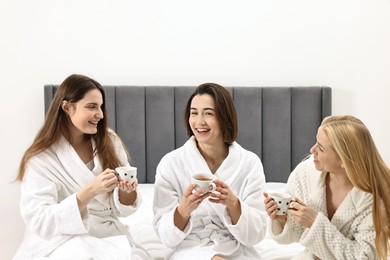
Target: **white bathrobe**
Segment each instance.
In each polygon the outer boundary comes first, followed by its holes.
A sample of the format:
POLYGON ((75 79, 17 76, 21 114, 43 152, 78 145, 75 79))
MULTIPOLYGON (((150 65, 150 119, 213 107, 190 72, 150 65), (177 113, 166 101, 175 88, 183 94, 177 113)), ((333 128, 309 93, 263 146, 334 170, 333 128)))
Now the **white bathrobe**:
MULTIPOLYGON (((26 225, 24 239, 14 259, 50 258, 55 259, 131 259, 141 259, 147 254, 142 250, 137 248, 128 231, 126 226, 119 221, 117 217, 125 217, 135 212, 141 203, 141 196, 137 193, 137 199, 134 205, 127 206, 119 203, 118 187, 110 194, 100 194, 88 204, 87 209, 80 214, 77 201, 76 194, 84 186, 89 183, 103 170, 97 155, 93 159, 94 167, 91 172, 67 140, 63 137, 55 145, 34 157, 29 161, 21 187, 21 198, 20 207, 22 217, 26 225)), ((109 132, 123 166, 128 164, 126 153, 119 138, 112 132, 109 132)))
POLYGON ((327 175, 315 169, 313 158, 309 158, 303 162, 301 162, 291 174, 288 181, 286 191, 299 199, 316 210, 318 214, 311 228, 305 228, 297 224, 293 221, 292 217, 288 217, 288 220, 283 230, 277 221, 272 221, 269 225, 269 231, 271 235, 277 242, 285 244, 293 242, 299 242, 307 249, 293 259, 322 259, 327 260, 340 259, 357 259, 361 260, 368 259, 377 259, 374 243, 375 237, 375 231, 373 226, 372 213, 372 195, 355 188, 350 191, 331 219, 330 221, 327 216, 326 193, 325 177, 327 175))
POLYGON ((154 198, 154 227, 162 242, 168 247, 172 249, 172 253, 165 258, 172 259, 210 259, 216 254, 226 256, 232 259, 260 259, 253 246, 264 238, 266 229, 266 216, 262 198, 262 194, 265 189, 265 178, 261 161, 255 154, 244 149, 235 142, 229 146, 229 154, 215 173, 217 178, 227 183, 240 200, 242 213, 237 223, 233 226, 225 205, 219 204, 214 204, 205 199, 198 208, 192 213, 187 226, 183 232, 174 225, 174 213, 183 196, 183 192, 191 182, 191 175, 198 173, 211 173, 209 167, 197 148, 195 138, 191 137, 183 146, 169 153, 163 157, 157 168, 154 198))

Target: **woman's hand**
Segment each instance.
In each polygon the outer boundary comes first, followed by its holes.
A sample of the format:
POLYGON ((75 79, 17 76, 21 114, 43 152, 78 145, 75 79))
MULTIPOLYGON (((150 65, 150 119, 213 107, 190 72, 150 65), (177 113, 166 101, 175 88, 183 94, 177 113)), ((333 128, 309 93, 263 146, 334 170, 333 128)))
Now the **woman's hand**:
POLYGON ((209 196, 208 192, 205 193, 206 190, 202 188, 198 189, 194 192, 193 192, 196 186, 197 185, 191 183, 185 190, 181 201, 178 207, 179 214, 186 218, 190 216, 192 212, 193 211, 198 208, 200 204, 203 200, 209 196))
POLYGON ((123 180, 119 181, 118 186, 119 190, 118 195, 119 193, 119 201, 124 205, 133 205, 136 201, 137 197, 137 193, 136 190, 138 186, 138 179, 136 178, 134 182, 130 184, 127 180, 123 180))
POLYGON ((241 215, 241 205, 239 200, 235 194, 233 193, 228 185, 222 181, 218 179, 215 179, 214 182, 216 185, 216 192, 214 192, 210 193, 210 196, 209 201, 213 203, 221 204, 226 205, 228 211, 231 218, 233 224, 237 223, 239 218, 241 215))
POLYGON ((100 174, 90 183, 91 187, 95 194, 95 196, 99 194, 106 193, 111 191, 117 186, 119 182, 114 170, 108 168, 105 170, 100 174))
POLYGON ((136 190, 138 186, 138 179, 136 178, 134 182, 130 184, 128 181, 124 180, 119 181, 118 186, 119 189, 124 192, 129 193, 136 190))
POLYGON ((287 220, 287 215, 277 215, 277 205, 273 199, 269 196, 267 192, 265 192, 263 193, 264 197, 264 203, 266 211, 268 215, 272 220, 276 220, 284 226, 287 220))
POLYGON ((100 194, 109 192, 113 190, 118 184, 118 180, 114 170, 106 169, 89 183, 82 188, 76 195, 79 208, 81 213, 85 209, 89 202, 96 196, 100 194))
POLYGON ((290 216, 294 219, 296 223, 303 226, 307 228, 310 228, 314 222, 318 214, 314 209, 308 206, 298 199, 296 198, 290 205, 291 208, 289 210, 290 216))
POLYGON ((208 192, 205 193, 206 190, 202 188, 194 192, 193 193, 194 188, 195 190, 196 184, 192 184, 188 185, 183 194, 183 197, 174 214, 174 222, 177 227, 181 230, 184 230, 187 225, 189 219, 192 212, 199 207, 200 203, 206 198, 210 195, 209 194, 208 192))

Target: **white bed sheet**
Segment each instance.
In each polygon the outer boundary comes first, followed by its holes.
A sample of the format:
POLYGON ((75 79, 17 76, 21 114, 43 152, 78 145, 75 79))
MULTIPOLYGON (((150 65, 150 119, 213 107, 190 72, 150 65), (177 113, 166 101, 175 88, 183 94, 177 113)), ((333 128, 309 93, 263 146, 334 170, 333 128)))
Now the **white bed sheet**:
MULTIPOLYGON (((162 260, 169 251, 160 241, 152 226, 153 216, 153 212, 152 208, 153 204, 154 184, 140 184, 137 191, 142 194, 143 204, 136 213, 126 218, 121 218, 121 221, 128 226, 131 234, 137 243, 144 248, 157 260, 162 260)), ((304 249, 300 244, 296 243, 285 245, 278 244, 267 234, 264 240, 255 246, 264 260, 285 260, 290 259, 304 249)), ((284 191, 285 183, 271 182, 267 184, 267 191, 284 191)))

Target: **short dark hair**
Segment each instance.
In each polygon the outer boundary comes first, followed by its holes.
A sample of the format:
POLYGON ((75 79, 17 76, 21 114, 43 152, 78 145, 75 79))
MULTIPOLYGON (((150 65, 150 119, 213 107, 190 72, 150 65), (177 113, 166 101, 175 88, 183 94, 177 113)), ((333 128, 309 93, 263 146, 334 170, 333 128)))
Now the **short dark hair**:
POLYGON ((227 89, 215 83, 205 83, 198 86, 195 90, 190 97, 187 102, 184 118, 188 137, 190 137, 194 134, 189 124, 190 111, 191 107, 191 103, 194 96, 199 95, 207 94, 213 97, 215 102, 215 106, 216 115, 220 123, 220 126, 223 134, 223 138, 225 143, 230 144, 236 140, 237 136, 238 129, 237 114, 235 106, 231 95, 227 89))

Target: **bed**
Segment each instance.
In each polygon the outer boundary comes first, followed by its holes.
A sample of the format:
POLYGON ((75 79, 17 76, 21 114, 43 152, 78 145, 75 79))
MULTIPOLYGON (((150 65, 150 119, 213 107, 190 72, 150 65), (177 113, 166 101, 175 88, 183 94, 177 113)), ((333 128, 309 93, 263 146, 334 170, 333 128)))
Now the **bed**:
MULTIPOLYGON (((129 151, 131 164, 138 168, 139 191, 143 198, 143 204, 137 212, 129 217, 120 220, 126 224, 135 240, 146 249, 157 259, 163 259, 168 250, 160 241, 152 226, 153 213, 152 208, 154 187, 155 169, 161 158, 168 152, 182 145, 187 139, 183 120, 186 101, 195 88, 190 86, 113 86, 108 85, 104 86, 106 94, 106 105, 110 128, 115 130, 122 139, 129 151)), ((256 87, 234 86, 227 88, 231 93, 237 109, 239 125, 237 142, 247 149, 256 153, 262 161, 269 191, 282 191, 290 173, 293 169, 308 153, 315 140, 317 129, 323 118, 331 114, 331 88, 324 86, 300 87, 256 87)), ((303 249, 299 244, 282 245, 278 244, 267 235, 256 247, 263 259, 289 259, 303 249)), ((48 83, 44 88, 45 112, 47 111, 58 85, 48 83)))

